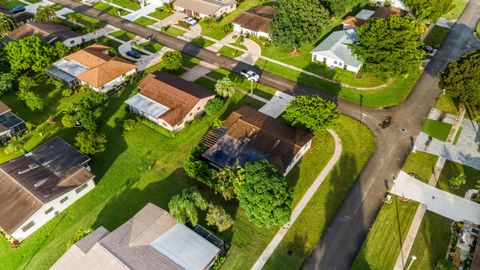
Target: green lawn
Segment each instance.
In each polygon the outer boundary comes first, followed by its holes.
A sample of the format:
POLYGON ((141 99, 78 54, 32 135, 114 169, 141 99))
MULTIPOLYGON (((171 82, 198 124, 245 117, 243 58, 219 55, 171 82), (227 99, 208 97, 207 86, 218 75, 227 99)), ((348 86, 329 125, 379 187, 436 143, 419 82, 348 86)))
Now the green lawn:
POLYGON ((404 164, 402 170, 407 173, 413 173, 419 177, 422 182, 428 183, 433 172, 437 161, 439 157, 423 152, 418 151, 415 153, 411 152, 404 164))
POLYGON ((477 37, 480 38, 480 23, 478 23, 476 27, 476 29, 477 37))
POLYGON ((447 160, 444 166, 437 185, 438 188, 449 192, 457 195, 463 197, 468 189, 475 189, 475 186, 478 180, 480 180, 480 171, 470 167, 451 161, 447 160), (455 189, 449 186, 448 181, 452 178, 457 176, 462 173, 465 175, 467 179, 466 184, 458 189, 455 189))
MULTIPOLYGON (((306 257, 312 252, 326 227, 330 223, 368 159, 373 152, 375 147, 374 138, 368 129, 358 122, 343 115, 334 129, 341 138, 343 149, 340 160, 322 184, 312 199, 293 225, 263 269, 300 269, 306 257), (286 254, 289 250, 294 253, 290 256, 286 254)), ((299 200, 318 174, 319 170, 311 159, 303 160, 298 173, 302 180, 297 182, 294 194, 294 204, 299 200)), ((319 155, 324 151, 331 151, 330 148, 318 149, 305 155, 319 155)))
POLYGON ((98 2, 93 5, 94 9, 95 8, 109 13, 116 16, 124 16, 129 14, 130 12, 126 10, 115 7, 103 2, 98 2))
MULTIPOLYGON (((459 114, 458 113, 459 104, 449 96, 447 95, 440 95, 440 96, 435 105, 435 109, 436 108, 444 112, 449 113, 455 115, 459 114)), ((480 115, 480 108, 466 104, 466 112, 464 117, 470 119, 477 119, 480 115)))
POLYGON ((442 15, 441 17, 448 19, 455 20, 460 16, 467 4, 467 0, 453 0, 454 7, 451 11, 447 13, 442 15))
POLYGON ((448 123, 443 122, 431 119, 426 119, 423 125, 421 131, 434 138, 438 139, 442 141, 446 141, 448 137, 450 131, 452 127, 452 125, 448 123))
POLYGON ((362 247, 353 264, 351 270, 378 269, 392 269, 399 255, 402 244, 406 236, 419 203, 412 201, 402 202, 394 195, 392 204, 384 204, 381 209, 375 221, 375 222, 362 246, 362 247))
POLYGON ((0 4, 1 9, 2 8, 9 9, 13 8, 17 6, 25 6, 25 4, 24 3, 17 0, 2 0, 0 4))
POLYGON ((138 45, 139 47, 150 52, 155 53, 159 51, 163 48, 163 45, 150 41, 148 41, 144 43, 138 45))
POLYGON ((98 41, 99 42, 109 46, 113 48, 118 52, 118 49, 120 45, 122 45, 121 43, 117 41, 104 36, 104 37, 99 38, 98 41))
POLYGON ((447 251, 451 235, 451 226, 452 220, 429 211, 427 211, 424 217, 421 225, 414 242, 410 255, 414 255, 418 258, 412 265, 412 269, 435 270, 438 261, 445 258, 447 251))
POLYGON ((419 73, 403 77, 395 78, 393 82, 390 83, 388 87, 377 90, 365 91, 354 90, 343 87, 338 84, 331 83, 321 79, 305 74, 301 72, 286 68, 283 66, 262 60, 258 60, 256 64, 260 69, 283 76, 289 79, 319 90, 320 91, 332 94, 353 102, 360 103, 360 99, 362 99, 362 104, 371 107, 386 107, 398 105, 406 98, 414 86, 421 74, 419 73))
POLYGON ((109 2, 123 7, 132 10, 136 10, 140 9, 140 3, 134 0, 106 0, 109 2))
POLYGON ((156 8, 155 12, 153 12, 149 14, 148 15, 157 19, 162 20, 173 14, 172 12, 167 12, 160 9, 162 8, 156 8))
POLYGON ((75 21, 75 23, 79 23, 85 25, 92 24, 99 28, 102 28, 107 25, 103 22, 99 20, 88 16, 78 12, 74 12, 67 15, 67 19, 73 22, 74 19, 75 21))
POLYGON ((64 8, 62 5, 58 4, 55 4, 53 5, 52 6, 55 11, 58 11, 64 8))
POLYGON ((202 48, 208 47, 214 44, 215 43, 211 41, 203 38, 202 37, 198 37, 194 39, 190 42, 202 48))
POLYGON ((424 43, 435 48, 439 48, 443 41, 446 37, 450 30, 450 29, 435 25, 432 29, 428 35, 424 40, 424 43))
POLYGON ((139 18, 134 21, 134 22, 139 24, 145 26, 151 25, 157 22, 157 21, 154 20, 143 16, 139 18))
POLYGON ((183 34, 187 32, 185 31, 175 27, 167 27, 167 29, 162 29, 161 31, 173 37, 175 37, 183 35, 183 34))
POLYGON ((136 35, 131 33, 124 30, 119 30, 110 34, 109 35, 116 38, 126 42, 132 40, 136 35))
POLYGON ((27 2, 32 3, 38 3, 42 1, 43 0, 26 0, 27 2))
POLYGON ((199 64, 200 62, 201 61, 197 58, 195 58, 185 54, 182 54, 183 58, 183 66, 187 67, 188 68, 192 68, 199 64))
POLYGON ((244 52, 232 48, 227 46, 223 46, 219 51, 219 53, 225 56, 232 58, 238 57, 244 54, 244 52))

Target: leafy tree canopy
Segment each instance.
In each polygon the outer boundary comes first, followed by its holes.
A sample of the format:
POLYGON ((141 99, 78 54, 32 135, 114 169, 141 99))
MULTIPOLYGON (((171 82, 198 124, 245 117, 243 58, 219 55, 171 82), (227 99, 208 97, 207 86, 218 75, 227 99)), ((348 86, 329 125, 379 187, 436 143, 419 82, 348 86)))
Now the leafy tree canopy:
POLYGON ((450 62, 447 68, 441 75, 439 85, 441 89, 445 89, 446 93, 452 97, 464 103, 467 103, 476 106, 480 105, 480 85, 479 81, 480 67, 480 50, 473 52, 471 52, 454 61, 450 62))
POLYGON ((429 20, 433 22, 437 21, 442 15, 451 11, 454 7, 453 0, 405 0, 405 4, 409 9, 411 14, 412 14, 419 20, 429 20))
POLYGON ((282 175, 266 160, 262 160, 257 162, 247 163, 245 169, 245 183, 241 186, 239 199, 240 205, 244 210, 249 220, 258 226, 270 227, 275 225, 280 226, 288 222, 291 213, 292 195, 292 190, 282 175))
POLYGON ((16 74, 9 72, 7 73, 0 73, 0 95, 2 95, 7 92, 12 90, 16 79, 16 74))
POLYGON ((308 129, 315 130, 323 130, 330 127, 339 119, 340 115, 336 107, 335 103, 323 99, 317 96, 298 96, 289 104, 282 117, 293 126, 302 126, 308 129))
POLYGON ((14 29, 14 23, 12 19, 8 16, 6 14, 0 13, 0 35, 2 35, 6 34, 14 29))
POLYGON ((421 36, 418 24, 407 18, 394 16, 391 16, 387 19, 370 19, 357 29, 357 43, 350 45, 353 52, 364 64, 363 68, 365 71, 378 74, 382 76, 391 75, 400 75, 417 72, 421 63, 423 60, 424 52, 418 48, 422 45, 421 36))
POLYGON ((207 225, 211 226, 213 225, 217 227, 218 231, 222 232, 228 229, 232 226, 234 222, 232 217, 225 211, 225 209, 220 206, 212 204, 208 204, 208 211, 206 217, 207 225))
POLYGON ((183 189, 182 194, 178 194, 172 197, 168 204, 170 214, 178 221, 181 223, 185 223, 188 219, 195 226, 198 222, 198 212, 197 208, 202 210, 206 210, 208 203, 195 188, 190 189, 183 189))
POLYGON ((53 5, 43 5, 45 6, 40 6, 36 11, 35 16, 34 14, 34 19, 39 22, 50 22, 55 20, 56 18, 55 10, 53 7, 53 5))
POLYGON ((330 11, 331 15, 339 17, 343 16, 346 11, 344 1, 334 0, 324 0, 320 2, 330 11))
POLYGON ((323 6, 319 4, 317 0, 280 0, 276 13, 271 25, 270 33, 273 43, 278 46, 298 49, 302 44, 309 44, 313 43, 318 39, 319 35, 329 24, 329 12, 323 6))
POLYGON ((183 58, 182 54, 178 51, 167 51, 162 57, 162 67, 166 70, 170 71, 174 71, 178 70, 182 67, 183 63, 183 58))
POLYGON ((105 148, 104 144, 107 142, 105 134, 101 133, 90 132, 86 131, 82 131, 77 134, 75 138, 76 143, 75 145, 80 148, 78 149, 83 153, 88 155, 90 154, 94 154, 102 152, 106 149, 105 148))
POLYGON ((57 58, 57 54, 54 49, 50 47, 47 43, 37 36, 32 35, 15 42, 11 42, 6 45, 4 49, 6 57, 10 64, 12 69, 21 71, 26 70, 32 70, 35 72, 40 72, 53 63, 57 58))
POLYGON ((231 79, 227 77, 223 77, 223 78, 217 81, 215 85, 215 91, 218 95, 222 97, 227 98, 231 96, 235 93, 235 84, 231 79))

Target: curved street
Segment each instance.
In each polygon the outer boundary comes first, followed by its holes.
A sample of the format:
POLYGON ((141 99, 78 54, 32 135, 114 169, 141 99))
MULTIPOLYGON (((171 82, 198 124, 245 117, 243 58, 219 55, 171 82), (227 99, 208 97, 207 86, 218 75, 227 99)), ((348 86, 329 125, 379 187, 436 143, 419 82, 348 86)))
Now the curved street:
POLYGON ((53 2, 98 19, 117 27, 159 43, 225 69, 238 73, 244 68, 257 70, 261 75, 260 83, 293 95, 307 94, 318 95, 337 102, 339 109, 342 113, 358 120, 368 126, 375 136, 377 144, 376 151, 370 159, 331 223, 323 234, 315 250, 305 263, 304 269, 349 269, 367 234, 377 215, 386 191, 392 184, 392 177, 398 174, 424 121, 440 93, 438 86, 438 75, 445 68, 449 61, 480 47, 479 43, 472 34, 480 17, 480 0, 471 0, 441 47, 427 67, 409 96, 403 104, 392 108, 384 109, 367 108, 355 103, 343 100, 308 87, 274 74, 261 71, 247 64, 198 47, 185 41, 167 35, 159 31, 133 23, 127 20, 70 0, 50 0, 53 2), (379 127, 385 117, 392 117, 391 125, 386 128, 379 127))

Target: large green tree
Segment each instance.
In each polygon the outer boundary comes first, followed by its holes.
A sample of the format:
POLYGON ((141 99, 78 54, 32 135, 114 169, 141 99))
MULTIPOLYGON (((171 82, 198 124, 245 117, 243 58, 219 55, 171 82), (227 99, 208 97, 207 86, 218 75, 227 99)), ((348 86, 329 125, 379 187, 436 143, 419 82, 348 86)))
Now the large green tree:
POLYGON ((468 53, 460 58, 449 63, 448 67, 446 69, 441 75, 439 84, 440 88, 445 90, 447 94, 463 103, 467 103, 476 106, 480 105, 480 50, 468 53))
POLYGON ((294 48, 295 50, 303 44, 307 44, 313 43, 319 38, 319 34, 329 25, 329 12, 316 0, 280 0, 275 16, 271 24, 270 34, 273 42, 275 45, 283 47, 294 48))
POLYGON ((188 220, 195 226, 198 222, 198 209, 202 210, 206 210, 208 205, 207 201, 205 200, 197 190, 193 188, 194 189, 184 189, 181 194, 178 194, 172 197, 168 204, 169 211, 172 216, 179 222, 184 223, 188 220))
POLYGON ((2 95, 7 92, 12 90, 16 79, 16 75, 13 73, 9 72, 7 73, 0 73, 0 95, 2 95))
POLYGON ((245 183, 241 186, 239 198, 240 204, 249 220, 258 226, 270 227, 273 226, 280 226, 289 221, 291 212, 292 198, 292 191, 285 179, 269 162, 265 160, 255 162, 247 163, 245 167, 245 183))
POLYGON ((6 14, 0 13, 0 35, 4 35, 13 30, 14 26, 14 23, 12 19, 8 16, 6 14))
POLYGON ((35 20, 39 22, 48 22, 55 21, 56 17, 55 10, 53 7, 53 5, 43 5, 45 6, 40 6, 36 11, 35 15, 34 16, 35 20))
POLYGON ((170 71, 174 71, 178 70, 182 67, 183 63, 183 58, 182 54, 178 51, 167 51, 162 57, 162 65, 163 69, 170 71))
POLYGON ((332 16, 336 16, 339 17, 343 16, 346 10, 344 1, 334 0, 324 0, 320 2, 330 11, 330 12, 332 16))
POLYGON ((6 45, 4 49, 6 57, 9 62, 12 69, 21 71, 30 69, 35 72, 40 72, 53 63, 57 58, 57 54, 53 48, 37 36, 32 35, 15 42, 11 42, 6 45))
POLYGON ((293 126, 299 126, 314 130, 324 130, 332 126, 340 116, 335 103, 323 99, 317 96, 297 96, 289 105, 286 109, 282 117, 293 126))
POLYGON ((88 155, 90 154, 94 154, 102 152, 105 150, 105 143, 107 142, 105 134, 101 133, 90 132, 86 131, 82 131, 77 134, 75 138, 75 145, 80 148, 78 149, 83 153, 88 155))
POLYGON ((396 16, 391 16, 387 19, 371 19, 366 23, 358 28, 356 43, 350 45, 353 52, 365 65, 361 68, 368 72, 383 76, 400 75, 417 72, 423 59, 424 53, 419 47, 422 43, 418 24, 410 19, 396 16))
POLYGON ((405 0, 404 3, 408 7, 411 14, 416 18, 421 21, 425 20, 429 20, 433 22, 437 21, 442 15, 450 11, 454 8, 453 0, 405 0))

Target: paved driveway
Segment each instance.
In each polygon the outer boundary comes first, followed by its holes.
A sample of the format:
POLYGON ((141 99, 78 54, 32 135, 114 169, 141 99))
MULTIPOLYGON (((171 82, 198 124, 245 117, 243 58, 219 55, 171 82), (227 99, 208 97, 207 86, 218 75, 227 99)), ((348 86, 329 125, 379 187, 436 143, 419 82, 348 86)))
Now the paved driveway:
POLYGON ((392 193, 427 205, 427 209, 440 215, 456 221, 468 220, 476 224, 480 224, 480 204, 441 190, 424 183, 412 177, 405 172, 401 171, 392 188, 392 193))
POLYGON ((263 113, 272 117, 276 118, 282 114, 288 106, 291 101, 294 97, 285 93, 277 91, 272 99, 267 102, 263 107, 258 110, 263 113))

